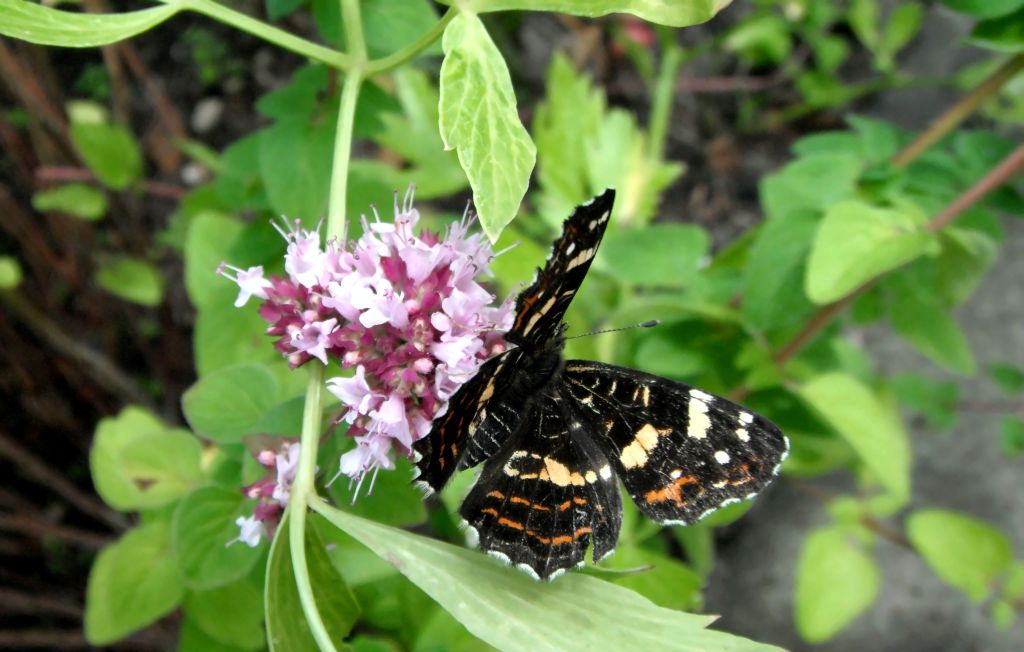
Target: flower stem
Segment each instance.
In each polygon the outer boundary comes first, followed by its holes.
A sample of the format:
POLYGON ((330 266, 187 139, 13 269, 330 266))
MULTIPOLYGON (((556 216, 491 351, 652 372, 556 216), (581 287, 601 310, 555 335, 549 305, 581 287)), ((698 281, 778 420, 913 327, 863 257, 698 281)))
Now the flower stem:
POLYGON ((302 608, 313 636, 321 650, 325 652, 336 652, 334 646, 316 606, 305 553, 305 529, 307 506, 315 494, 314 480, 316 454, 321 420, 324 367, 313 362, 310 367, 302 424, 300 457, 295 480, 292 487, 288 510, 289 529, 288 533, 294 574, 302 608))
POLYGON ((352 56, 320 45, 294 35, 211 0, 160 0, 168 4, 173 4, 208 16, 216 20, 258 37, 282 48, 345 71, 353 66, 352 56))
POLYGON ((675 91, 676 79, 679 69, 683 61, 683 49, 673 41, 664 51, 659 72, 654 89, 649 125, 649 155, 652 162, 657 163, 663 158, 665 145, 673 104, 676 96, 675 91))
POLYGON ((345 229, 348 172, 351 152, 354 118, 358 96, 363 80, 362 72, 357 66, 348 73, 343 84, 335 141, 332 168, 332 175, 328 209, 326 238, 343 236, 345 229))
POLYGON ((448 24, 457 13, 456 7, 451 6, 433 27, 413 43, 385 57, 369 62, 366 68, 367 75, 371 76, 387 72, 412 59, 424 49, 436 41, 443 33, 448 24))

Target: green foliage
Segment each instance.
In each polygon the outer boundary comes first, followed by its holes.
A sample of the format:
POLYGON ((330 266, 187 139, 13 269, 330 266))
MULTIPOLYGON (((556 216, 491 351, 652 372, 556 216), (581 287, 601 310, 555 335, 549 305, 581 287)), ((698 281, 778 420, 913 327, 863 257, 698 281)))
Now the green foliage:
POLYGON ((266 367, 252 364, 243 364, 220 369, 205 376, 185 392, 182 399, 182 408, 191 426, 196 433, 218 442, 229 443, 240 442, 245 435, 255 432, 255 428, 270 406, 275 404, 279 391, 279 386, 275 377, 266 367), (232 410, 225 410, 226 404, 231 406, 232 410))
POLYGON ((247 576, 261 557, 261 550, 234 541, 239 533, 234 519, 250 512, 251 507, 237 489, 214 486, 203 486, 194 490, 177 505, 172 520, 172 548, 186 585, 192 590, 201 591, 222 587, 247 576))
POLYGON ((1001 531, 981 521, 953 512, 936 509, 916 511, 908 517, 906 525, 907 535, 915 548, 941 579, 965 592, 974 602, 982 602, 991 592, 996 578, 1010 569, 1012 558, 1012 545, 1001 531))
POLYGON ((847 626, 873 603, 880 587, 881 579, 877 563, 844 528, 832 527, 815 531, 806 538, 798 565, 796 581, 795 620, 800 635, 809 643, 821 643, 831 638, 847 626))
MULTIPOLYGON (((268 643, 273 652, 303 651, 315 649, 316 645, 303 611, 290 551, 289 522, 286 516, 280 524, 281 534, 274 539, 267 566, 265 595, 268 643)), ((360 608, 355 597, 331 563, 322 540, 316 528, 307 528, 305 536, 306 558, 317 608, 336 648, 345 649, 344 640, 359 616, 360 608)))
POLYGON ((183 597, 184 589, 177 565, 169 552, 169 539, 170 527, 166 521, 154 520, 131 531, 103 550, 97 558, 90 574, 86 598, 85 633, 87 640, 94 645, 104 645, 119 640, 128 634, 153 622, 176 607, 183 597))
POLYGON ((332 523, 385 559, 451 613, 474 634, 499 649, 563 650, 582 647, 601 648, 625 648, 641 646, 664 646, 682 650, 710 648, 736 650, 773 649, 704 628, 711 622, 709 617, 686 614, 656 606, 644 597, 620 587, 580 574, 570 574, 555 582, 539 584, 523 574, 472 551, 371 522, 325 506, 317 509, 332 523), (493 627, 495 614, 501 614, 503 627, 493 627), (647 623, 642 629, 630 626, 637 622, 647 623), (585 602, 578 599, 581 594, 589 597, 585 602))
POLYGON ((96 275, 96 281, 101 287, 123 299, 149 307, 159 306, 163 299, 165 281, 159 270, 147 261, 134 258, 120 257, 100 267, 96 275))
POLYGON ((23 273, 20 265, 16 259, 10 256, 0 256, 0 290, 11 290, 17 288, 20 284, 23 277, 23 273))
POLYGON ((100 219, 105 215, 107 208, 106 196, 100 191, 92 186, 78 183, 70 183, 48 190, 36 193, 33 197, 32 204, 35 209, 42 212, 55 211, 92 221, 100 219))
POLYGON ((176 3, 126 13, 97 15, 62 11, 26 0, 0 0, 0 34, 38 44, 68 47, 91 47, 113 43, 128 38, 152 28, 178 12, 179 8, 176 3))
POLYGON ((114 190, 123 190, 140 178, 142 171, 142 158, 139 146, 135 138, 127 128, 121 125, 102 122, 88 122, 73 119, 70 128, 71 139, 79 154, 90 169, 103 184, 114 190))
MULTIPOLYGON (((704 22, 729 4, 732 0, 577 0, 570 2, 563 0, 471 0, 465 5, 474 11, 481 12, 509 10, 555 11, 584 16, 602 16, 611 13, 631 13, 648 21, 676 27, 682 27, 704 22)), ((441 0, 447 4, 455 4, 449 1, 441 0)))

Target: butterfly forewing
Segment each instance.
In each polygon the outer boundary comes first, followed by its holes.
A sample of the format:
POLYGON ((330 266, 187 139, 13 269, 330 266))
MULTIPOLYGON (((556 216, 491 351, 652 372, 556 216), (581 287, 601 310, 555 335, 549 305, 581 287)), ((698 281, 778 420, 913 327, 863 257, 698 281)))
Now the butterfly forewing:
POLYGON ((652 519, 667 524, 690 524, 723 505, 755 495, 773 478, 789 447, 785 438, 775 424, 727 400, 671 380, 625 368, 588 361, 569 361, 562 376, 563 393, 571 395, 637 506, 652 519))
POLYGON ((609 189, 588 203, 578 207, 564 223, 562 235, 555 243, 543 270, 539 270, 533 284, 517 297, 515 322, 504 338, 509 342, 531 348, 542 347, 559 332, 562 320, 573 298, 580 287, 595 256, 609 219, 614 199, 614 191, 609 189))
POLYGON ((573 415, 566 400, 556 394, 538 400, 522 421, 521 427, 499 454, 487 461, 479 478, 460 509, 461 514, 475 534, 481 549, 529 571, 539 578, 548 579, 583 562, 589 541, 593 541, 595 558, 599 559, 614 549, 621 521, 621 500, 610 462, 583 429, 585 425, 573 415))

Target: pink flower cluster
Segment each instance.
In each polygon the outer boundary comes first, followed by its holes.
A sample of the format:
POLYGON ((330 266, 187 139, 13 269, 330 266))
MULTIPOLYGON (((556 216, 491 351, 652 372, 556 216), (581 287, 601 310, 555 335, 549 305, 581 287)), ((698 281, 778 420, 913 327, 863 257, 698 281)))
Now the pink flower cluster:
POLYGON ((290 497, 291 488, 297 472, 300 448, 300 444, 293 441, 286 441, 279 450, 263 449, 256 454, 257 461, 268 471, 269 475, 244 488, 243 493, 248 497, 259 501, 252 515, 247 517, 239 517, 235 522, 241 532, 239 537, 229 543, 242 542, 254 547, 259 543, 263 536, 272 537, 290 497))
POLYGON ((469 380, 484 360, 506 349, 502 333, 512 326, 512 296, 500 304, 476 279, 490 275, 489 266, 495 255, 483 234, 469 234, 470 216, 452 224, 442 236, 428 232, 413 233, 420 216, 409 192, 400 206, 396 195, 394 222, 362 220, 364 234, 352 242, 331 240, 321 247, 319 232, 302 230, 298 222, 277 228, 286 241, 285 276, 266 279, 260 266, 243 270, 222 264, 219 273, 232 270, 240 291, 235 306, 242 306, 253 296, 263 299, 259 314, 270 324, 267 333, 277 338, 276 345, 294 368, 314 358, 324 364, 333 359, 344 368, 354 368, 353 376, 328 379, 328 388, 345 406, 344 418, 358 446, 341 457, 340 472, 360 481, 369 471, 394 468, 393 454, 410 455, 412 444, 429 433, 433 421, 459 386, 469 380))

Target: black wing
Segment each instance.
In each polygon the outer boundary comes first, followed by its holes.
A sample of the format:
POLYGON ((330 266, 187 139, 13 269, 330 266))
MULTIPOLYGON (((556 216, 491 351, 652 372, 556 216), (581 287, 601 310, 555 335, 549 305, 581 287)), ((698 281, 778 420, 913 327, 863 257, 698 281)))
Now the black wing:
POLYGON ((573 397, 637 506, 652 519, 663 524, 690 524, 722 506, 756 495, 775 475, 788 450, 788 441, 772 422, 734 403, 678 382, 629 369, 588 361, 568 361, 562 377, 562 394, 573 397))
POLYGON ((505 337, 506 341, 531 350, 539 349, 558 333, 564 315, 584 279, 600 243, 609 219, 616 191, 609 189, 588 203, 577 207, 569 218, 564 222, 562 234, 555 242, 543 270, 539 270, 532 284, 517 297, 515 322, 505 337))
POLYGON ((415 479, 422 487, 439 492, 456 471, 474 466, 496 452, 517 427, 521 419, 521 407, 509 394, 509 389, 517 384, 522 355, 519 350, 513 350, 485 362, 471 379, 459 388, 449 401, 446 412, 435 419, 430 434, 413 444, 418 473, 415 479))
POLYGON ((462 505, 460 512, 481 549, 541 579, 549 579, 583 563, 589 542, 593 540, 594 558, 599 560, 614 549, 621 523, 621 499, 611 463, 589 435, 569 404, 572 399, 556 395, 543 397, 535 403, 519 429, 498 454, 486 463, 479 478, 462 505))

